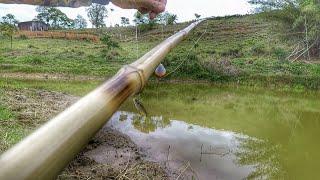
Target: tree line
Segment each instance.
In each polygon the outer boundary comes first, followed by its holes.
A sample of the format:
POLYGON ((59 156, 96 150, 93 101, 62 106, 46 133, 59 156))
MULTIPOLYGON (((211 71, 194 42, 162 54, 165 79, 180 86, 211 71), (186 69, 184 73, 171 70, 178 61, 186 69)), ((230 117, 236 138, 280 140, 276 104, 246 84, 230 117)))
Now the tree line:
MULTIPOLYGON (((79 15, 74 19, 69 18, 68 16, 59 9, 54 7, 39 6, 36 8, 37 14, 32 21, 39 21, 45 23, 49 25, 50 29, 56 30, 63 29, 83 29, 87 28, 88 24, 86 20, 83 16, 79 15)), ((167 12, 162 13, 152 20, 149 19, 148 16, 137 12, 134 16, 134 21, 135 25, 139 27, 141 31, 148 30, 152 29, 156 24, 161 24, 168 25, 173 24, 177 22, 177 15, 172 14, 167 12)), ((97 4, 93 4, 86 9, 87 15, 93 27, 97 29, 101 28, 106 27, 105 20, 108 16, 108 9, 103 5, 97 4)), ((19 22, 13 14, 8 14, 0 18, 0 35, 7 37, 11 40, 11 49, 12 47, 12 40, 15 33, 18 29, 17 27, 19 22)), ((121 26, 129 26, 130 24, 130 19, 126 17, 121 17, 121 26)), ((115 10, 110 9, 111 12, 115 10)), ((118 24, 115 26, 120 26, 118 24)))
MULTIPOLYGON (((50 26, 50 29, 82 29, 87 28, 88 24, 86 20, 83 16, 79 15, 74 19, 69 18, 68 16, 59 9, 54 7, 39 6, 36 8, 37 14, 32 21, 38 21, 43 22, 50 26)), ((103 5, 97 4, 93 4, 86 9, 87 15, 93 27, 97 29, 101 28, 106 27, 105 20, 108 16, 108 9, 103 5)), ((147 24, 150 26, 157 23, 167 24, 171 24, 175 23, 177 19, 176 15, 166 12, 161 14, 154 20, 149 20, 148 15, 143 15, 139 13, 136 13, 134 21, 137 25, 143 24, 147 24)), ((13 26, 17 26, 18 21, 13 14, 8 14, 0 19, 0 25, 4 28, 9 28, 14 29, 13 26)), ((121 25, 126 26, 130 25, 130 20, 126 17, 121 17, 121 25)), ((114 11, 112 8, 110 11, 114 11)), ((117 24, 116 26, 121 26, 117 24)))

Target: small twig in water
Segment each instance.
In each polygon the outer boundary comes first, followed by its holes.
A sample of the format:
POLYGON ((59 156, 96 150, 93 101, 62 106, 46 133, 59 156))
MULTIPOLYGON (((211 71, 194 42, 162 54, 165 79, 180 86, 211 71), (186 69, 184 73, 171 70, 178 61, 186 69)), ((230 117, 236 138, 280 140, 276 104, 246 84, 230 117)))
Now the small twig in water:
POLYGON ((190 164, 188 161, 186 164, 186 166, 181 172, 176 179, 177 180, 180 178, 180 175, 181 177, 184 172, 185 174, 185 171, 189 168, 190 164))

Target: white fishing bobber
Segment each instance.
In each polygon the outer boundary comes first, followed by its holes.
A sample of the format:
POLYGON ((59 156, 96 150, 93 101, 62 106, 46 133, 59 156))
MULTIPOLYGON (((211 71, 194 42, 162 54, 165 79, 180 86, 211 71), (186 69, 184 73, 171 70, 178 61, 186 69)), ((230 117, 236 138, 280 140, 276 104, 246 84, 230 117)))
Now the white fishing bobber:
POLYGON ((166 70, 163 64, 161 64, 156 68, 155 73, 155 75, 159 78, 161 78, 165 76, 166 74, 166 70))

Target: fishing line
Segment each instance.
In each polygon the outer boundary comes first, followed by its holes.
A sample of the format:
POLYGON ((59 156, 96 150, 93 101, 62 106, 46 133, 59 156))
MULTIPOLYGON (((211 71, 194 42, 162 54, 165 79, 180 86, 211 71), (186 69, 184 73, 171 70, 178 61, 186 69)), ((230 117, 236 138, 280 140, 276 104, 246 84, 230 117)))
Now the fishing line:
POLYGON ((138 60, 139 56, 139 47, 138 34, 138 23, 136 26, 136 34, 135 38, 136 42, 136 57, 138 60))
MULTIPOLYGON (((156 77, 157 79, 156 87, 157 93, 157 101, 159 98, 159 86, 161 78, 162 77, 156 77)), ((162 26, 161 38, 165 38, 164 31, 165 25, 166 27, 165 23, 163 24, 162 24, 161 28, 162 26)))
MULTIPOLYGON (((192 51, 196 48, 196 46, 198 43, 203 37, 207 32, 209 23, 208 22, 210 21, 206 20, 207 22, 205 30, 200 36, 194 43, 192 47, 189 50, 187 54, 187 57, 189 56, 192 51)), ((174 69, 174 70, 167 74, 163 77, 161 78, 165 78, 173 74, 178 70, 179 70, 184 63, 189 59, 187 58, 185 60, 182 60, 182 58, 179 59, 183 61, 174 69)))

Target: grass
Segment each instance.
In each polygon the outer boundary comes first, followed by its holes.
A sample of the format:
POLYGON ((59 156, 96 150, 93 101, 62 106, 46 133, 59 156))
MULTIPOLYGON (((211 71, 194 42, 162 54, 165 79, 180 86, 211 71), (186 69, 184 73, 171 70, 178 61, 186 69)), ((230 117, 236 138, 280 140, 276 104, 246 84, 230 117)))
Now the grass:
POLYGON ((77 96, 82 96, 86 94, 98 86, 101 82, 97 81, 58 81, 50 80, 52 81, 44 80, 32 80, 10 79, 6 79, 0 78, 0 88, 3 89, 14 89, 18 90, 27 89, 41 89, 51 91, 61 92, 74 95, 77 96))
MULTIPOLYGON (((25 136, 26 132, 26 131, 22 126, 17 123, 16 115, 6 106, 2 104, 0 104, 0 132, 1 136, 0 141, 0 153, 4 151, 9 147, 18 142, 25 136)), ((0 99, 2 100, 2 97, 3 91, 0 95, 0 99)), ((0 90, 0 92, 2 91, 4 90, 0 90)))
POLYGON ((165 63, 169 70, 174 69, 177 65, 179 61, 187 60, 184 66, 175 74, 173 78, 179 78, 208 79, 213 81, 226 82, 230 82, 240 81, 241 83, 252 80, 259 82, 268 82, 276 84, 281 81, 281 76, 288 80, 287 76, 291 79, 288 83, 303 85, 309 88, 318 88, 319 84, 315 80, 313 86, 300 81, 305 78, 305 82, 315 78, 319 81, 320 73, 320 68, 319 64, 306 63, 302 62, 289 62, 284 58, 291 52, 291 48, 289 40, 285 39, 280 32, 275 31, 276 22, 267 22, 258 16, 246 16, 244 17, 232 17, 227 19, 213 20, 203 24, 185 41, 167 57, 165 63), (208 30, 207 35, 199 41, 198 47, 192 49, 193 41, 206 29, 208 30), (268 77, 269 81, 265 81, 264 77, 268 77))
MULTIPOLYGON (((3 97, 6 95, 5 91, 17 91, 22 92, 29 89, 32 91, 43 90, 61 92, 68 94, 72 94, 76 96, 83 96, 99 85, 102 82, 96 81, 60 81, 36 80, 32 80, 10 79, 0 78, 0 134, 2 134, 0 141, 0 153, 6 150, 10 147, 18 142, 37 127, 32 124, 35 122, 25 123, 21 122, 19 117, 20 115, 18 110, 21 109, 20 104, 16 107, 8 101, 8 98, 3 97), (17 111, 14 110, 18 109, 17 111)), ((48 119, 42 119, 42 123, 48 119)), ((10 98, 14 98, 16 97, 9 97, 10 98)))
MULTIPOLYGON (((266 20, 258 15, 218 18, 209 20, 196 29, 192 34, 165 58, 164 64, 170 73, 178 66, 182 66, 167 79, 182 79, 205 80, 222 83, 231 83, 235 82, 243 84, 261 83, 274 84, 280 83, 285 84, 303 86, 307 88, 318 89, 320 85, 320 63, 290 62, 284 58, 292 51, 291 41, 285 38, 281 32, 276 30, 279 25, 275 22, 266 20), (202 35, 206 31, 203 37, 196 46, 195 41, 202 35)), ((124 65, 132 62, 163 40, 187 25, 188 23, 166 26, 158 26, 153 30, 140 33, 138 42, 135 41, 135 27, 129 27, 125 28, 121 27, 104 29, 100 33, 106 32, 119 42, 121 48, 107 51, 103 44, 84 41, 56 39, 14 39, 14 49, 10 50, 8 41, 0 38, 0 72, 49 73, 56 73, 68 75, 80 75, 104 77, 108 77, 114 74, 124 65)), ((98 34, 89 30, 85 33, 98 34)))
MULTIPOLYGON (((135 52, 134 49, 133 43, 129 43, 121 44, 122 49, 118 50, 120 55, 111 60, 105 58, 105 54, 102 53, 104 46, 100 44, 96 44, 88 42, 67 40, 51 39, 32 39, 22 40, 18 39, 14 41, 14 49, 10 51, 6 45, 0 47, 0 68, 2 72, 15 72, 38 73, 57 73, 74 75, 102 76, 101 77, 109 76, 115 73, 120 67, 136 58, 137 55, 130 52, 135 52)), ((154 43, 146 43, 139 45, 141 55, 147 51, 146 47, 151 47, 155 45, 154 43)))

